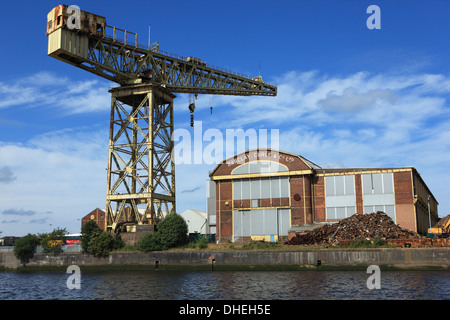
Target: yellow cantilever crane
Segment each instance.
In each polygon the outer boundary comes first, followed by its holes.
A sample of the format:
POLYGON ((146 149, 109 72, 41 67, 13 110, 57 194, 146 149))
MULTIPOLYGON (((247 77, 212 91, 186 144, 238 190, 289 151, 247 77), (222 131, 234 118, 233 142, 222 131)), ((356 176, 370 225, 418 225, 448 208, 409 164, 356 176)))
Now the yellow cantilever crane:
POLYGON ((209 65, 197 58, 177 56, 160 50, 158 44, 143 46, 138 43, 137 34, 107 25, 105 17, 86 12, 75 6, 58 5, 49 12, 47 18, 48 55, 121 85, 110 90, 111 96, 111 106, 106 204, 106 229, 115 232, 127 225, 156 224, 165 213, 175 212, 175 166, 172 152, 174 147, 171 137, 174 129, 173 116, 173 105, 174 93, 234 95, 247 96, 255 95, 264 96, 276 96, 277 92, 276 86, 263 82, 261 77, 252 78, 209 65))

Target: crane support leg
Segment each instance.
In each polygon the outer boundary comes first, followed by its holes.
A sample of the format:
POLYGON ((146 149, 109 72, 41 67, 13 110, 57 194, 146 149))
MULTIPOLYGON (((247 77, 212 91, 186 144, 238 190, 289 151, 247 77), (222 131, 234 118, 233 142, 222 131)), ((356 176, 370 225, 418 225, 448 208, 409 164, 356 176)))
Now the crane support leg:
POLYGON ((111 89, 111 116, 110 125, 106 205, 107 229, 112 232, 121 231, 126 226, 140 224, 157 224, 165 214, 175 212, 175 163, 173 157, 174 144, 172 138, 174 128, 173 119, 173 100, 175 96, 163 88, 149 84, 134 84, 111 89))

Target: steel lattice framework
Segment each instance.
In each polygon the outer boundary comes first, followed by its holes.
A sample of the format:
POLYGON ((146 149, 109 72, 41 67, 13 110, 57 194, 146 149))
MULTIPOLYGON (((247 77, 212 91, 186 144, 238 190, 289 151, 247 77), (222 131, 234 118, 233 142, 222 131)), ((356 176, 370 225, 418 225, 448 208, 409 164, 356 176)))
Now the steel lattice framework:
POLYGON ((78 12, 79 24, 77 28, 69 28, 69 23, 73 16, 69 7, 61 5, 54 8, 47 16, 48 54, 55 58, 119 84, 119 87, 111 89, 111 109, 106 206, 107 230, 116 231, 123 226, 131 224, 155 224, 167 213, 175 212, 175 166, 173 156, 174 145, 171 138, 174 129, 173 116, 173 93, 232 95, 249 96, 276 96, 277 92, 276 86, 263 82, 261 77, 252 78, 209 65, 197 58, 176 56, 159 50, 159 44, 146 47, 139 46, 136 34, 112 27, 106 26, 106 18, 83 11, 78 12))
POLYGON ((157 46, 148 50, 105 37, 98 39, 91 39, 87 60, 77 66, 91 72, 115 82, 122 84, 126 84, 137 79, 142 79, 146 82, 157 83, 166 88, 171 92, 178 93, 233 95, 250 95, 275 96, 277 91, 275 86, 234 73, 213 67, 206 64, 186 61, 183 57, 161 52, 157 46))
POLYGON ((112 98, 108 169, 107 198, 107 225, 114 229, 123 224, 136 222, 140 224, 152 222, 156 223, 162 218, 163 213, 175 211, 175 166, 172 160, 173 142, 171 138, 173 131, 173 95, 166 90, 156 89, 150 84, 144 84, 128 87, 120 87, 111 90, 112 98), (125 210, 128 204, 132 210, 125 210))

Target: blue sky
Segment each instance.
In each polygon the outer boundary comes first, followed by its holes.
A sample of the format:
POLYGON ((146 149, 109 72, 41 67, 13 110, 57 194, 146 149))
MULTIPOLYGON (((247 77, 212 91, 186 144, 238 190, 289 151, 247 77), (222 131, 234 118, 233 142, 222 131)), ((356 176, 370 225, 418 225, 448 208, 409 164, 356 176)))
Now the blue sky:
MULTIPOLYGON (((264 80, 277 83, 278 97, 199 96, 195 119, 202 122, 202 130, 217 129, 225 133, 225 129, 278 129, 281 150, 301 155, 323 167, 416 167, 439 202, 440 217, 450 213, 450 107, 449 103, 450 79, 449 65, 450 5, 447 1, 322 0, 272 1, 170 1, 133 1, 131 5, 121 1, 76 1, 67 4, 107 17, 107 24, 138 33, 140 42, 147 44, 149 23, 151 27, 151 42, 158 41, 162 50, 181 55, 199 57, 211 64, 254 76, 258 75, 259 63, 264 80), (366 25, 368 5, 378 5, 381 11, 381 29, 369 30, 366 25)), ((2 38, 0 85, 0 228, 1 236, 45 232, 61 227, 71 232, 80 232, 80 218, 96 208, 105 207, 107 152, 110 99, 108 89, 117 85, 47 56, 46 15, 55 6, 62 3, 55 1, 12 1, 0 4, 0 25, 3 31, 2 38)), ((215 164, 177 165, 177 211, 182 212, 187 209, 205 210, 205 183, 215 164)), ((175 101, 175 127, 189 130, 188 97, 179 94, 175 101)))

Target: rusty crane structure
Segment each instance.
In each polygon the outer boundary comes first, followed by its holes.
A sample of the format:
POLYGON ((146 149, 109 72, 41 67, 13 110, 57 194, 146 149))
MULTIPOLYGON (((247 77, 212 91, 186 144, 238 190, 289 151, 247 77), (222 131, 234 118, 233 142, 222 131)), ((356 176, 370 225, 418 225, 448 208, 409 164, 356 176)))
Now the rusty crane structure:
POLYGON ((119 84, 119 86, 111 89, 111 105, 107 178, 106 211, 106 229, 115 232, 125 224, 156 224, 162 217, 163 213, 175 212, 175 166, 173 156, 174 143, 171 138, 174 128, 173 101, 175 97, 174 93, 252 96, 276 96, 278 90, 274 85, 264 82, 260 76, 253 78, 210 65, 198 58, 174 55, 159 49, 159 43, 144 45, 138 42, 137 34, 126 30, 108 26, 104 17, 84 11, 75 6, 59 5, 52 9, 47 16, 48 55, 67 63, 119 84))

